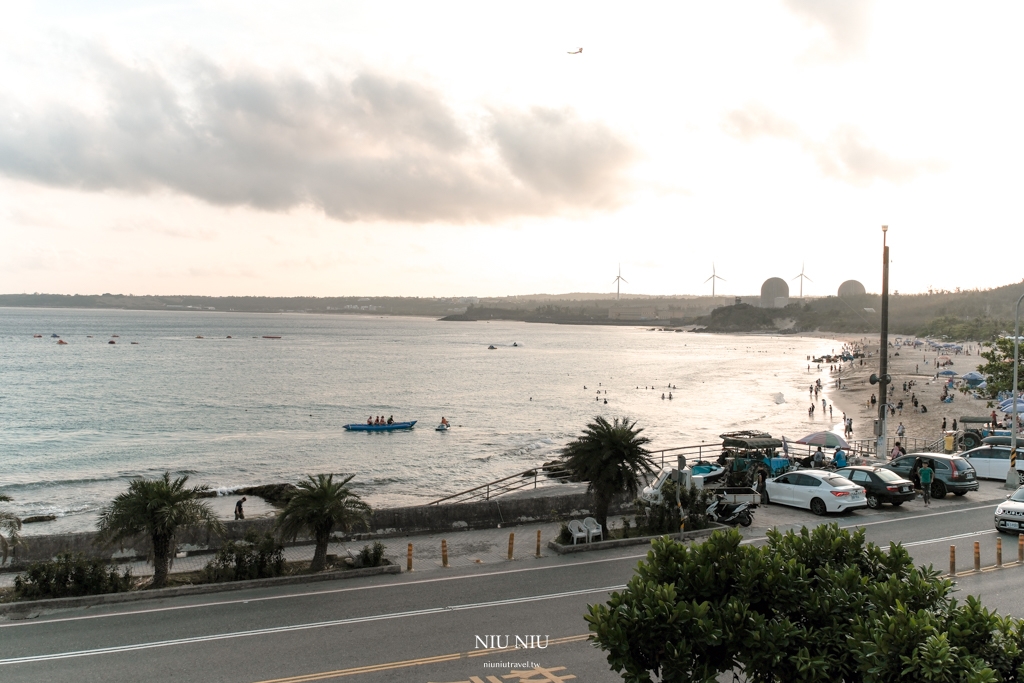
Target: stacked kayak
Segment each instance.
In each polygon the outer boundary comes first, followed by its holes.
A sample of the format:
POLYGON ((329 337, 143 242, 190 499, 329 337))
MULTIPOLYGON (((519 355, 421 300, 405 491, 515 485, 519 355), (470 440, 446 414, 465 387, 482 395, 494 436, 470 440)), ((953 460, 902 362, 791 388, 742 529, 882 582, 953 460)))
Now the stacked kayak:
POLYGON ((348 431, 390 431, 410 429, 416 424, 416 420, 407 422, 397 422, 390 424, 375 425, 371 424, 364 424, 357 423, 344 425, 344 429, 348 431))

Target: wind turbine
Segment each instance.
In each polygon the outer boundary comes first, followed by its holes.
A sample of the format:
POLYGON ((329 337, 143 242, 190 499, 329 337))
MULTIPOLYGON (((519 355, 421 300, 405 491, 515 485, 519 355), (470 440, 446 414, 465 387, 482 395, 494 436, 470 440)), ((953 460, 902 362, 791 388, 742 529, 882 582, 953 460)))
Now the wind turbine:
POLYGON ((802 263, 802 268, 800 274, 793 278, 793 280, 800 279, 800 298, 803 299, 803 294, 802 290, 803 286, 803 282, 805 279, 813 282, 813 280, 804 274, 804 263, 802 263))
POLYGON ((617 285, 617 300, 619 299, 620 291, 620 282, 624 282, 628 284, 628 283, 621 275, 621 264, 619 264, 619 269, 618 274, 613 283, 617 285))
POLYGON ((713 262, 713 273, 709 278, 704 281, 704 283, 711 281, 712 283, 712 296, 715 297, 715 281, 720 280, 725 281, 725 279, 718 276, 715 271, 715 266, 713 262))

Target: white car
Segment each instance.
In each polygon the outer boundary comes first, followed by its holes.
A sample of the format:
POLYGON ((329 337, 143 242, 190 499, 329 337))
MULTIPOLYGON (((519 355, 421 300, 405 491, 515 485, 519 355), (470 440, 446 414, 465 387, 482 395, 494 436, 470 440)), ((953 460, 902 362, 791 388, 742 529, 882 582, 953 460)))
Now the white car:
POLYGON ((787 473, 766 481, 766 491, 768 502, 810 509, 815 515, 823 515, 829 512, 838 512, 866 508, 867 504, 864 488, 833 472, 811 469, 787 473))
POLYGON ((994 519, 996 531, 1019 534, 1024 530, 1024 485, 1011 495, 1007 496, 1007 500, 996 507, 994 519))

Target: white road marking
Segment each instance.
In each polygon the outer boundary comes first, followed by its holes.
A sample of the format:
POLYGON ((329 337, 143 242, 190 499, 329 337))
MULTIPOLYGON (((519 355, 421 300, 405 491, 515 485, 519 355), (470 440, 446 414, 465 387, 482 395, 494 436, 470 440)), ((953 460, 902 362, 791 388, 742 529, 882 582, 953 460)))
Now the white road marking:
MULTIPOLYGON (((622 556, 563 564, 538 567, 528 567, 475 574, 434 578, 374 585, 352 587, 270 596, 173 606, 97 614, 51 619, 0 623, 0 629, 33 626, 87 620, 148 614, 191 609, 263 602, 361 591, 403 587, 441 582, 465 580, 528 572, 571 568, 580 566, 646 558, 646 552, 642 554, 622 556)), ((32 609, 31 603, 25 603, 26 608, 32 609)))
POLYGON ((292 625, 168 640, 48 654, 0 659, 0 665, 22 664, 118 653, 249 637, 324 628, 337 626, 420 616, 555 599, 598 593, 603 593, 624 589, 625 584, 607 587, 583 589, 552 594, 529 596, 485 602, 431 608, 402 612, 292 625))
MULTIPOLYGON (((997 533, 996 529, 989 529, 972 532, 970 532, 939 538, 929 539, 906 543, 900 543, 901 546, 905 548, 955 540, 977 536, 997 533)), ((882 551, 888 551, 891 546, 881 546, 882 551)))

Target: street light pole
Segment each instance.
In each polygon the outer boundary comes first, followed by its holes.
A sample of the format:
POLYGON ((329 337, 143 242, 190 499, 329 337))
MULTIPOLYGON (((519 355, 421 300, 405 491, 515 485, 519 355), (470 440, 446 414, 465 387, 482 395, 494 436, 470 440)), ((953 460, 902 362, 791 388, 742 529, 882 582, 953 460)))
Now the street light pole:
POLYGON ((876 447, 876 457, 887 457, 887 445, 886 426, 889 378, 887 373, 888 343, 888 286, 889 264, 889 249, 886 243, 887 226, 883 225, 883 274, 881 312, 880 363, 878 382, 880 394, 879 399, 878 428, 876 447))
POLYGON ((1023 294, 1017 301, 1015 312, 1014 352, 1013 375, 1013 382, 1011 392, 1011 397, 1013 401, 1012 408, 1011 435, 1011 449, 1010 466, 1006 478, 1006 487, 1017 488, 1020 484, 1020 477, 1016 471, 1017 438, 1018 426, 1018 377, 1019 355, 1019 314, 1021 302, 1024 298, 1023 294))

